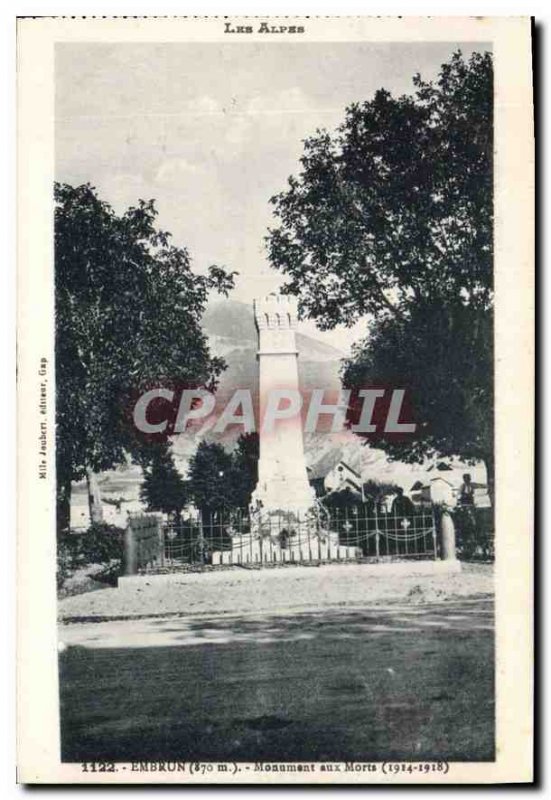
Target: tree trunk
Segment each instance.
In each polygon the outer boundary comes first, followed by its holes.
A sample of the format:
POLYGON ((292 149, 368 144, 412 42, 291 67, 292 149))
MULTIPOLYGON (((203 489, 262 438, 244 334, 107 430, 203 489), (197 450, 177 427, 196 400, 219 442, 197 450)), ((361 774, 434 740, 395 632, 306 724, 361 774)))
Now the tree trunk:
POLYGON ((86 469, 86 475, 88 492, 89 510, 91 524, 94 524, 103 522, 103 511, 100 491, 96 475, 91 469, 86 469))
POLYGON ((71 493, 71 482, 70 478, 61 478, 58 476, 56 491, 56 519, 58 536, 68 533, 70 528, 70 515, 71 493))
POLYGON ((486 467, 488 492, 492 508, 493 510, 495 507, 495 495, 494 472, 495 466, 493 449, 484 456, 483 460, 486 467))

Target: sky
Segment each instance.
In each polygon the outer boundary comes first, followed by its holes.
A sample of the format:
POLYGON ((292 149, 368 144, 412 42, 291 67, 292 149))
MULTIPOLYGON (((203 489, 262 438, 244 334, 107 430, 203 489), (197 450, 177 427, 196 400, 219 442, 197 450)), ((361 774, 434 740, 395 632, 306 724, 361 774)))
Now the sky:
MULTIPOLYGON (((134 44, 65 43, 56 45, 56 179, 75 185, 89 181, 119 214, 139 199, 156 199, 159 227, 172 232, 174 245, 186 246, 199 273, 213 263, 240 272, 232 298, 246 303, 278 289, 285 277, 269 266, 264 240, 268 227, 274 224, 269 198, 286 187, 287 177, 298 171, 303 139, 321 128, 334 129, 343 119, 346 105, 370 99, 381 86, 395 94, 412 93, 412 76, 419 71, 424 79, 433 79, 454 50, 461 49, 466 56, 484 45, 464 43, 234 43, 134 44)), ((311 321, 303 322, 300 330, 345 350, 366 332, 366 322, 322 334, 311 321)))

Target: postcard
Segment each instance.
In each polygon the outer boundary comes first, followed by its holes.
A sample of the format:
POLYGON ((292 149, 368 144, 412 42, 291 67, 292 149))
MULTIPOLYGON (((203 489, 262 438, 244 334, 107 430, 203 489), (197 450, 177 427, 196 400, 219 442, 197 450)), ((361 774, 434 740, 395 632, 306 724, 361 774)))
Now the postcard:
POLYGON ((25 784, 529 784, 533 777, 534 133, 530 18, 267 17, 20 18, 18 32, 18 781, 25 784))

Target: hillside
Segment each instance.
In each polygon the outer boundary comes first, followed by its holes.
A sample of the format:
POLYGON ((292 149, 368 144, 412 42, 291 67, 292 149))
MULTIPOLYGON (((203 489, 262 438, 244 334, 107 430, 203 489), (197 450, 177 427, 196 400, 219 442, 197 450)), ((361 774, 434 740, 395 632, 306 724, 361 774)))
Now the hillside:
MULTIPOLYGON (((228 366, 220 378, 218 395, 226 400, 238 388, 249 388, 256 397, 258 390, 257 337, 252 306, 234 301, 221 301, 209 307, 203 319, 203 326, 214 354, 224 357, 228 366)), ((314 475, 324 475, 342 458, 363 475, 366 480, 370 478, 390 482, 396 482, 409 489, 419 473, 425 470, 425 466, 406 465, 400 462, 389 462, 383 451, 363 446, 358 438, 349 432, 339 434, 317 433, 305 434, 304 441, 307 464, 314 475)), ((323 388, 329 392, 336 392, 341 386, 339 375, 343 354, 340 350, 297 331, 296 341, 299 354, 299 378, 301 391, 308 392, 315 388, 323 388)), ((174 441, 174 450, 180 470, 185 473, 188 461, 198 443, 192 436, 178 436, 174 441)), ((239 431, 235 431, 223 440, 226 445, 231 446, 239 435, 239 431)), ((205 438, 213 442, 218 438, 208 432, 205 438)))
MULTIPOLYGON (((203 317, 203 329, 207 333, 214 352, 218 355, 222 355, 233 350, 252 349, 256 352, 257 342, 257 334, 254 321, 253 309, 251 305, 231 300, 225 300, 211 304, 207 309, 203 317)), ((339 361, 343 358, 343 353, 338 349, 307 335, 297 332, 296 338, 300 361, 315 362, 324 360, 339 361)))
MULTIPOLYGON (((209 307, 203 318, 203 328, 208 337, 212 353, 225 359, 227 367, 220 377, 217 395, 221 402, 226 402, 237 388, 248 388, 257 399, 258 393, 257 337, 252 306, 226 299, 209 307)), ((340 384, 339 371, 343 355, 341 351, 314 338, 297 332, 296 340, 299 353, 299 375, 300 387, 303 392, 308 392, 315 388, 323 388, 329 391, 338 391, 340 384)), ((185 472, 188 460, 195 450, 198 443, 197 438, 187 433, 175 438, 173 443, 175 456, 181 471, 185 472)), ((334 443, 325 440, 331 437, 322 436, 323 442, 316 436, 306 438, 305 444, 308 462, 315 461, 321 452, 334 447, 334 443)), ((235 429, 229 431, 223 438, 224 444, 231 447, 240 435, 240 431, 235 429)), ((219 436, 207 432, 205 438, 210 441, 220 440, 219 436)))

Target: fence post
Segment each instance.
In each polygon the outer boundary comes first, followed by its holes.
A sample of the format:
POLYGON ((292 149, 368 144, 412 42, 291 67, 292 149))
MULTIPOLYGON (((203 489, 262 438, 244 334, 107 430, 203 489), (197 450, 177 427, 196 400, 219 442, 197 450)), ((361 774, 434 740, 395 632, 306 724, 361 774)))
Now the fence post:
MULTIPOLYGON (((201 509, 199 509, 198 514, 198 529, 199 533, 197 541, 198 548, 199 550, 198 559, 201 564, 205 563, 204 562, 204 530, 203 515, 201 509)), ((211 526, 212 530, 212 511, 210 516, 211 526)))
POLYGON ((135 534, 132 527, 131 517, 129 519, 124 534, 124 567, 123 569, 124 575, 133 575, 137 574, 137 544, 135 534))
POLYGON ((160 517, 156 516, 159 541, 160 553, 160 563, 161 567, 165 567, 165 532, 163 523, 160 517))
MULTIPOLYGON (((375 540, 376 558, 378 563, 380 557, 380 534, 378 513, 377 506, 377 500, 375 500, 374 508, 375 530, 375 540)), ((370 547, 368 538, 367 550, 367 554, 369 555, 370 547)), ((369 533, 369 526, 366 527, 369 533)))
POLYGON ((443 508, 440 515, 440 522, 441 544, 442 549, 441 556, 441 560, 456 560, 456 551, 455 528, 454 522, 450 513, 447 509, 443 508))

